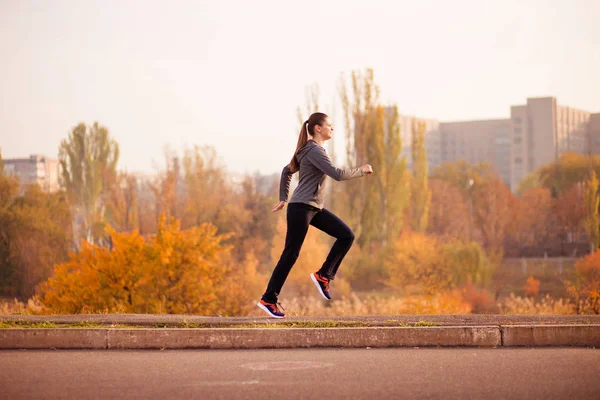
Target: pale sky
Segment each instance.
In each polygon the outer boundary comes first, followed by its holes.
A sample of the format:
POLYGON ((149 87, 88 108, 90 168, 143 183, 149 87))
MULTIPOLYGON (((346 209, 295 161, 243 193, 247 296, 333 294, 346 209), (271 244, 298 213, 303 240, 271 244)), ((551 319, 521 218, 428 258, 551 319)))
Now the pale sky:
POLYGON ((120 170, 153 172, 164 165, 163 148, 167 145, 179 152, 196 144, 213 146, 230 172, 278 173, 294 152, 298 131, 296 108, 305 104, 305 88, 315 82, 320 85, 322 110, 333 114, 337 148, 343 151, 343 128, 336 88, 340 73, 370 67, 381 90, 381 99, 387 104, 397 104, 401 113, 446 121, 509 117, 510 104, 524 104, 527 97, 556 96, 559 104, 600 113, 600 0, 515 0, 306 1, 100 1, 0 0, 0 147, 4 158, 26 157, 35 153, 57 158, 59 143, 78 122, 104 124, 121 147, 120 170))

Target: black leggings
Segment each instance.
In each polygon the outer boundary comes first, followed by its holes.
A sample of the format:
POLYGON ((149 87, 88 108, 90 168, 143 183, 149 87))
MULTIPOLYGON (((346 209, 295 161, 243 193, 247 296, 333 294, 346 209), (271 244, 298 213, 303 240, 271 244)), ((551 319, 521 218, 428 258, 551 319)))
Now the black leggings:
POLYGON ((289 203, 287 209, 287 230, 285 244, 282 254, 273 272, 268 284, 267 289, 262 298, 265 302, 276 303, 282 287, 291 269, 296 261, 310 225, 314 226, 337 239, 331 249, 326 259, 318 273, 326 278, 334 279, 339 266, 352 244, 355 237, 352 231, 342 220, 326 209, 321 209, 302 203, 289 203))

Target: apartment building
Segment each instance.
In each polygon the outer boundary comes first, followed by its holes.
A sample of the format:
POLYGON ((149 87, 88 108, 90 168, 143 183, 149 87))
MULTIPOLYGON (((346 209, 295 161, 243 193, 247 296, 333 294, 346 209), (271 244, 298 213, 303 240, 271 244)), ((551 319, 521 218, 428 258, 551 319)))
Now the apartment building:
POLYGON ((600 114, 596 114, 566 106, 559 105, 555 97, 542 97, 538 98, 528 98, 525 105, 511 106, 511 139, 512 149, 510 161, 511 173, 511 190, 515 190, 518 184, 525 175, 535 170, 541 166, 553 162, 566 152, 573 152, 581 154, 598 154, 600 149, 600 114))
POLYGON ((485 120, 458 122, 448 122, 440 123, 441 141, 441 158, 443 162, 451 162, 463 160, 473 164, 485 162, 490 163, 494 169, 498 172, 505 184, 510 185, 510 119, 494 119, 492 120, 485 120))
POLYGON ((47 192, 55 192, 59 190, 59 183, 60 165, 58 159, 49 158, 42 155, 32 155, 28 158, 10 159, 3 159, 5 173, 10 176, 16 176, 21 184, 39 184, 42 189, 47 192))
POLYGON ((516 190, 520 181, 529 173, 544 165, 557 160, 562 153, 573 152, 584 154, 600 154, 600 113, 595 114, 574 108, 558 105, 555 97, 528 98, 525 105, 513 105, 510 109, 510 118, 489 120, 452 122, 443 122, 439 124, 441 153, 441 162, 452 162, 464 159, 470 163, 489 162, 512 191, 516 190))

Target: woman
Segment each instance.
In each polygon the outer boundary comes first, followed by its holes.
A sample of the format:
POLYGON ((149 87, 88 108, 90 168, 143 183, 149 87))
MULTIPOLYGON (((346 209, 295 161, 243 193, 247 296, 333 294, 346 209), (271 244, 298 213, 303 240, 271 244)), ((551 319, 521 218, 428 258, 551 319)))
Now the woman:
POLYGON ((374 172, 368 163, 359 168, 345 170, 334 167, 323 146, 325 142, 332 137, 333 127, 327 115, 322 113, 313 113, 302 126, 296 150, 290 163, 284 167, 281 176, 279 202, 271 211, 275 212, 281 210, 287 201, 292 174, 299 171, 299 183, 290 200, 287 210, 287 230, 284 250, 273 272, 265 292, 257 305, 273 318, 283 318, 284 314, 278 305, 278 296, 287 277, 298 256, 310 224, 337 239, 330 251, 329 255, 319 271, 309 274, 320 294, 326 299, 330 301, 329 282, 334 279, 339 266, 354 241, 354 235, 351 229, 339 218, 323 207, 324 182, 327 175, 338 181, 357 178, 374 172))

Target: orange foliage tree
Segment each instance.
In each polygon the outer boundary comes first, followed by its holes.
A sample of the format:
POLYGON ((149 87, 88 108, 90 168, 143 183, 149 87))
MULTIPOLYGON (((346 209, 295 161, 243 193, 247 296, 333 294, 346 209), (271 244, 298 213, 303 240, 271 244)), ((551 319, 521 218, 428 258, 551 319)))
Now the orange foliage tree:
POLYGON ((576 241, 585 230, 584 224, 585 218, 585 206, 583 185, 581 183, 574 184, 562 192, 555 200, 555 211, 558 224, 558 229, 567 241, 576 241))
POLYGON ((434 234, 440 236, 449 236, 455 238, 464 240, 468 239, 468 208, 464 197, 458 188, 446 181, 439 179, 430 179, 429 184, 432 193, 431 200, 431 205, 429 209, 429 214, 428 233, 434 234))
POLYGON ((533 188, 523 192, 515 214, 516 218, 510 226, 509 234, 512 246, 517 246, 521 249, 525 247, 544 246, 556 235, 554 210, 550 190, 545 188, 533 188))
POLYGON ((157 313, 217 314, 221 311, 220 300, 224 294, 223 284, 227 276, 227 259, 230 248, 221 243, 228 235, 217 235, 215 226, 209 223, 184 231, 180 230, 179 222, 173 219, 167 220, 164 215, 160 218, 156 236, 146 240, 135 231, 131 233, 117 233, 111 228, 107 228, 112 241, 112 248, 102 248, 86 242, 78 253, 72 253, 70 261, 56 266, 54 276, 41 285, 41 301, 54 312, 71 313, 94 312, 157 313))
POLYGON ((481 231, 483 240, 483 245, 496 263, 502 258, 504 238, 510 223, 514 218, 514 211, 516 208, 517 201, 508 188, 499 177, 492 177, 483 184, 476 187, 474 191, 474 207, 475 221, 481 231))
POLYGON ((577 313, 592 312, 596 314, 600 314, 600 249, 594 253, 588 255, 578 260, 575 265, 575 279, 572 281, 567 281, 567 290, 574 300, 576 304, 577 313))
POLYGON ((527 280, 525 285, 524 288, 524 292, 526 296, 528 296, 535 297, 539 295, 540 281, 536 279, 532 276, 530 276, 527 280))

